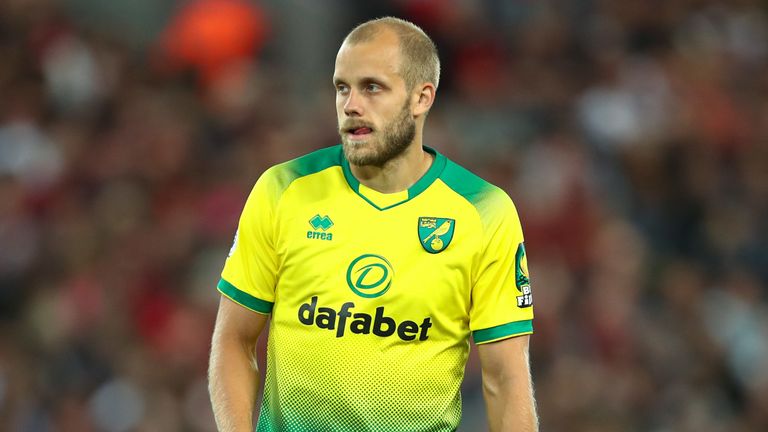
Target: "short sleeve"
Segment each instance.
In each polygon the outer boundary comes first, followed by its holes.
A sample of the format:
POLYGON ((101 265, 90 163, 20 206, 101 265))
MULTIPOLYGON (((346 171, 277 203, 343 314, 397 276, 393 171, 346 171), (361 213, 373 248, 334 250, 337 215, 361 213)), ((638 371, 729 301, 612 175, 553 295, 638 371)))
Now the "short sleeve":
POLYGON ((275 288, 277 268, 277 259, 274 244, 274 213, 277 197, 271 186, 270 171, 267 171, 256 183, 247 200, 240 218, 233 245, 227 258, 217 288, 225 296, 245 307, 259 313, 267 314, 271 313, 275 297, 275 288))
POLYGON ((506 194, 499 190, 492 205, 486 206, 486 214, 480 214, 484 224, 483 246, 474 277, 471 297, 470 326, 475 343, 480 344, 532 333, 533 305, 523 235, 520 221, 513 203, 506 194))

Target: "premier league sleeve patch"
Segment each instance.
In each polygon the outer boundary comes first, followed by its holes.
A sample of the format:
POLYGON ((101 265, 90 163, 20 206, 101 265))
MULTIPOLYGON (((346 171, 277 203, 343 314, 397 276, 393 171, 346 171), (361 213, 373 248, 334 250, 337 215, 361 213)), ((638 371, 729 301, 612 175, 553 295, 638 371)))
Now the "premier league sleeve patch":
POLYGON ((428 217, 419 217, 418 224, 418 234, 420 243, 425 250, 430 253, 435 254, 439 253, 446 249, 450 243, 453 237, 455 226, 455 219, 428 217))
POLYGON ((517 306, 520 308, 524 308, 532 306, 532 296, 526 254, 524 244, 520 243, 518 246, 515 257, 515 281, 517 290, 522 294, 517 297, 517 306))
POLYGON ((228 254, 228 257, 231 257, 234 253, 237 247, 239 229, 238 229, 235 234, 233 241, 233 243, 228 254))

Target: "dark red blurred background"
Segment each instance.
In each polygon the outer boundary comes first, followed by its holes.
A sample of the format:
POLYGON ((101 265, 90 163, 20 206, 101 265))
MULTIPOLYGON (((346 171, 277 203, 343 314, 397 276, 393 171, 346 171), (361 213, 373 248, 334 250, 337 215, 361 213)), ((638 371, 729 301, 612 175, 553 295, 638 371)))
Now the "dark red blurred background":
MULTIPOLYGON (((679 431, 704 432, 768 430, 768 59, 768 12, 763 1, 751 0, 372 1, 120 0, 5 0, 0 3, 0 429, 14 431, 213 431, 206 386, 207 352, 218 300, 215 285, 233 236, 239 212, 255 179, 270 165, 337 142, 331 78, 336 50, 346 32, 359 22, 382 15, 397 15, 422 25, 438 44, 443 64, 443 77, 424 141, 505 189, 516 203, 523 220, 536 307, 531 353, 542 431, 679 431)), ((465 379, 463 431, 485 429, 478 363, 472 356, 465 379)))

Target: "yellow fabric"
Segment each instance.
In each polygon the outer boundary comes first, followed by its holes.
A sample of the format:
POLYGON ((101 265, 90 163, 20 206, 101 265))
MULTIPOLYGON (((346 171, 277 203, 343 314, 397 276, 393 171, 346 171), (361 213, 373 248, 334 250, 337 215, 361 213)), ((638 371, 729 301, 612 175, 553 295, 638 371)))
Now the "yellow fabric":
POLYGON ((521 292, 516 283, 516 251, 522 247, 523 235, 514 205, 504 192, 472 176, 475 187, 462 195, 455 190, 468 173, 436 153, 432 182, 423 182, 424 190, 383 195, 354 183, 345 170, 341 149, 337 146, 270 169, 259 178, 244 208, 232 252, 226 262, 218 289, 239 303, 258 312, 272 314, 269 330, 267 377, 258 430, 454 430, 458 425, 461 409, 459 390, 469 349, 471 331, 479 344, 531 332, 532 306, 518 307, 521 292), (439 250, 431 254, 425 247, 439 250))

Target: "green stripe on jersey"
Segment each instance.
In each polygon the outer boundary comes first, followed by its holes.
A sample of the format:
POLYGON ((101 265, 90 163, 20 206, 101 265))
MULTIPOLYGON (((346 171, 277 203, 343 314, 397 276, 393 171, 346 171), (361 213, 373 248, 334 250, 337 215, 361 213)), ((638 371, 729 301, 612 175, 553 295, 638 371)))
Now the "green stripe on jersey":
POLYGON ((485 329, 477 330, 473 332, 473 338, 476 344, 479 344, 513 336, 529 333, 533 332, 532 320, 512 322, 485 329))
POLYGON ((260 299, 240 290, 236 287, 224 279, 220 279, 217 288, 220 292, 232 300, 241 305, 256 312, 267 314, 271 313, 273 307, 273 303, 260 299))
POLYGON ((317 173, 331 167, 341 165, 342 155, 342 149, 341 145, 337 145, 321 149, 300 157, 274 166, 271 170, 275 170, 275 177, 280 188, 279 193, 281 194, 292 182, 298 178, 317 173))
POLYGON ((416 197, 428 188, 436 179, 441 177, 444 169, 448 161, 446 157, 430 147, 423 146, 424 151, 431 154, 434 158, 433 162, 427 172, 408 189, 408 196, 404 200, 385 207, 381 207, 362 194, 360 192, 360 182, 352 173, 349 162, 342 155, 341 159, 341 163, 344 175, 347 182, 353 191, 375 208, 379 210, 387 210, 405 203, 416 197))
POLYGON ((451 161, 449 159, 440 177, 440 178, 447 186, 467 200, 476 207, 481 203, 486 196, 494 190, 498 188, 466 169, 451 161))

